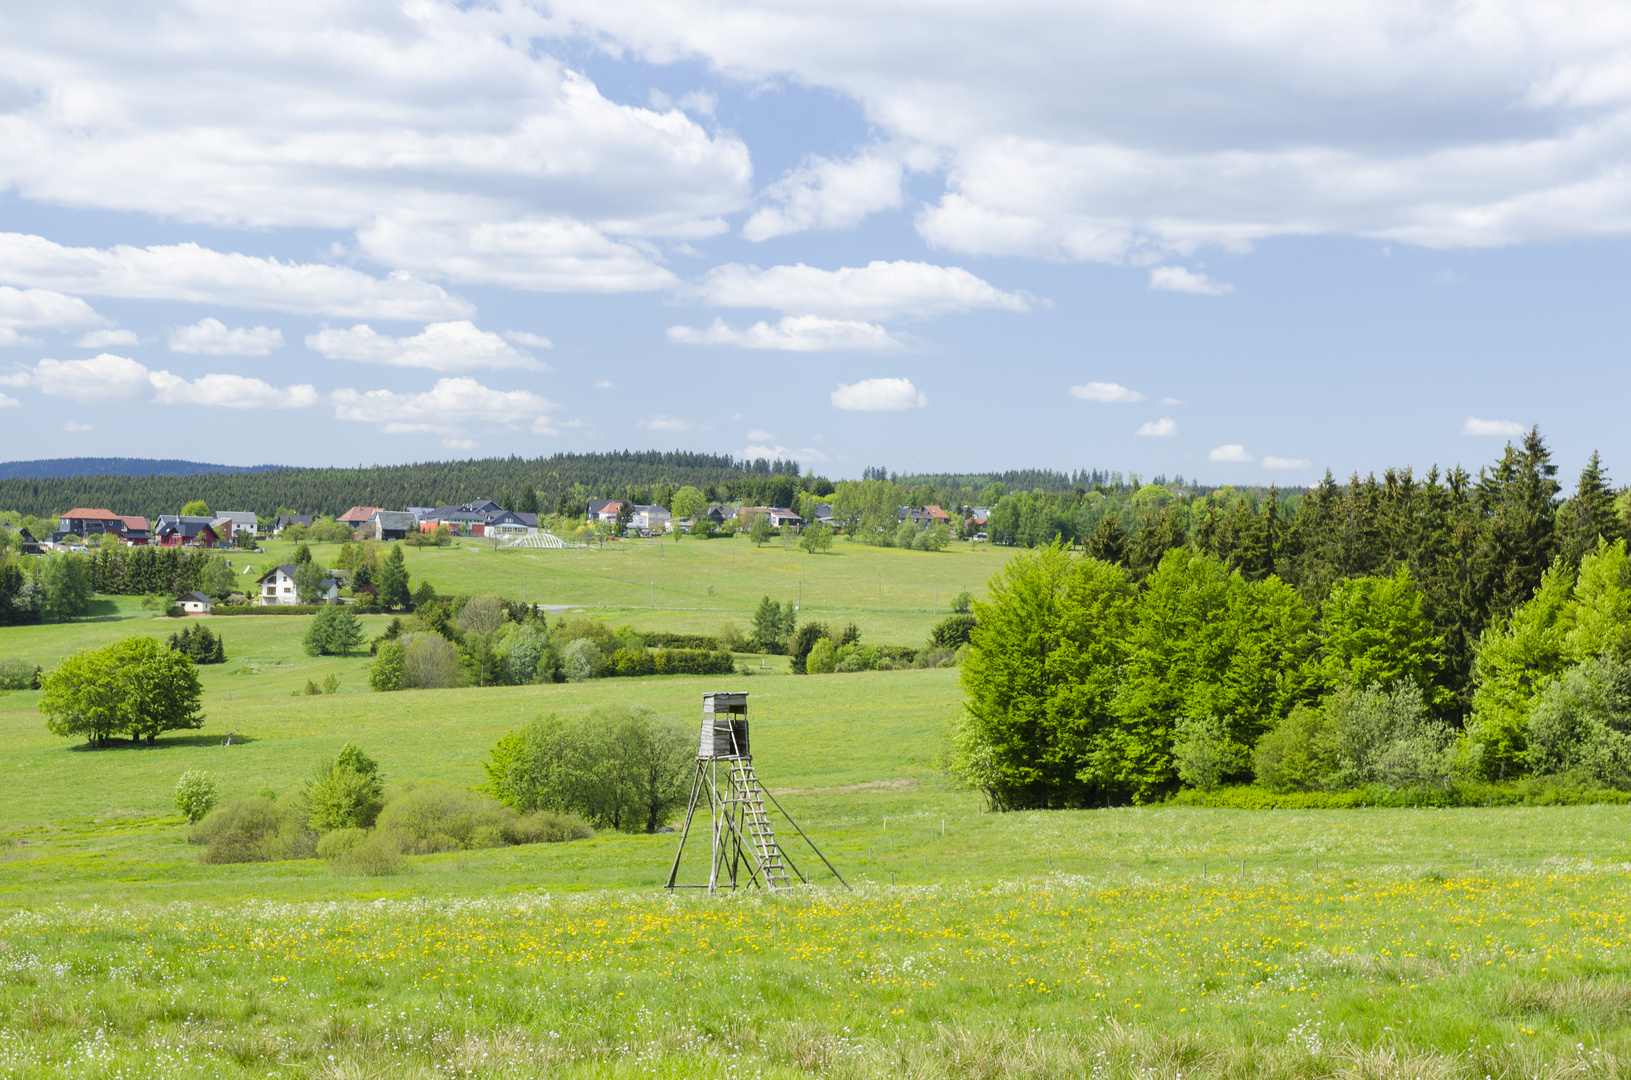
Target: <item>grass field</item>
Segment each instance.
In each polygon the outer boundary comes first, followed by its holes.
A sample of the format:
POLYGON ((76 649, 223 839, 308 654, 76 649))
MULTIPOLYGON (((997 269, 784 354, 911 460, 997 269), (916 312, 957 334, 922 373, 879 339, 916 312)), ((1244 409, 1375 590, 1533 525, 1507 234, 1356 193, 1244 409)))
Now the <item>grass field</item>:
MULTIPOLYGON (((849 880, 771 898, 661 893, 676 837, 634 835, 409 859, 407 873, 385 878, 340 877, 323 862, 202 866, 169 799, 177 775, 190 767, 218 773, 228 795, 293 791, 315 761, 354 740, 378 758, 391 783, 432 778, 473 785, 493 738, 541 713, 629 699, 690 720, 720 680, 658 677, 551 686, 369 694, 363 658, 312 660, 297 649, 308 617, 213 619, 228 641, 229 663, 204 669, 207 727, 153 746, 89 751, 46 734, 31 691, 0 693, 0 963, 0 1076, 572 1077, 1623 1076, 1631 1071, 1631 807, 1244 812, 1170 807, 993 815, 944 781, 934 762, 961 695, 953 669, 797 677, 780 672, 723 680, 748 693, 758 771, 849 880), (336 695, 290 696, 332 670, 343 684, 336 695)), ((121 598, 81 625, 0 630, 0 653, 50 662, 70 650, 129 633, 175 629, 121 598)), ((919 616, 904 605, 876 613, 906 630, 919 616)), ((421 566, 450 566, 458 554, 435 551, 421 566)), ((479 574, 446 590, 484 592, 479 574)), ((578 586, 562 571, 554 595, 578 586)))

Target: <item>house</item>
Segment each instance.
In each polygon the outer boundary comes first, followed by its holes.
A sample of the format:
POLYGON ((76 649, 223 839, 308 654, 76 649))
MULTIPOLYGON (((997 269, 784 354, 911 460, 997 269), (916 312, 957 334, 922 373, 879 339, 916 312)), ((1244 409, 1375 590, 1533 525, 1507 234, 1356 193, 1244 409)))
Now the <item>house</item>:
POLYGON ((281 514, 277 517, 273 535, 281 534, 287 527, 294 525, 311 526, 314 515, 281 514))
POLYGON ((364 526, 382 508, 374 507, 353 506, 349 511, 335 519, 338 523, 346 525, 355 530, 364 526))
POLYGON ((419 524, 412 513, 404 511, 390 511, 380 510, 375 513, 368 523, 373 532, 374 538, 382 541, 401 540, 409 533, 419 529, 419 524))
POLYGON ((672 516, 667 509, 659 505, 636 505, 632 509, 630 527, 645 533, 655 533, 667 531, 672 516))
POLYGON ((161 546, 174 547, 178 546, 187 547, 212 548, 218 546, 220 538, 212 526, 210 518, 172 515, 160 515, 153 531, 153 540, 161 546))
POLYGON ((217 516, 210 519, 210 526, 222 543, 229 544, 233 542, 236 529, 236 525, 232 518, 223 516, 217 516))
POLYGON ((75 508, 60 516, 58 529, 51 536, 53 542, 61 542, 71 537, 84 541, 96 538, 111 533, 122 537, 125 530, 124 519, 108 510, 99 508, 75 508))
POLYGON ((816 519, 821 523, 830 526, 833 524, 833 508, 831 504, 818 504, 816 508, 816 519))
POLYGON ((923 514, 927 523, 932 525, 945 524, 949 525, 951 521, 951 515, 938 506, 928 505, 923 508, 923 514))
POLYGON ((39 555, 44 553, 44 549, 41 543, 30 532, 27 528, 18 528, 15 538, 20 554, 29 555, 39 555))
POLYGON ((588 500, 587 507, 587 522, 592 525, 599 521, 614 525, 619 514, 625 505, 625 500, 597 500, 588 500))
POLYGON ((489 515, 487 519, 479 528, 486 535, 497 535, 536 532, 538 514, 516 511, 509 511, 501 509, 489 515))
POLYGON ((738 512, 739 524, 743 527, 750 526, 754 518, 759 515, 764 515, 773 529, 785 526, 797 527, 803 525, 803 519, 793 510, 786 508, 752 506, 741 508, 738 512))
POLYGON ((728 515, 721 504, 711 504, 707 512, 704 516, 711 521, 717 526, 723 525, 728 515))
POLYGON ((152 538, 151 528, 147 518, 139 516, 123 516, 121 519, 124 524, 123 540, 130 546, 144 546, 150 543, 152 538))
POLYGON ((178 597, 176 602, 186 614, 209 614, 213 603, 211 597, 196 591, 190 591, 178 597))
POLYGON ((255 513, 246 511, 219 511, 217 515, 217 520, 230 520, 232 524, 233 536, 240 532, 246 531, 253 537, 258 537, 258 518, 255 513))
POLYGON ((430 531, 439 525, 446 525, 451 532, 475 536, 533 531, 537 530, 537 514, 506 510, 494 500, 479 500, 470 503, 413 511, 418 527, 421 531, 430 531))
MULTIPOLYGON (((259 606, 292 605, 299 602, 294 577, 297 568, 291 565, 281 565, 257 579, 258 591, 255 603, 259 606)), ((325 581, 326 587, 322 602, 332 603, 337 601, 339 582, 330 575, 325 581)))

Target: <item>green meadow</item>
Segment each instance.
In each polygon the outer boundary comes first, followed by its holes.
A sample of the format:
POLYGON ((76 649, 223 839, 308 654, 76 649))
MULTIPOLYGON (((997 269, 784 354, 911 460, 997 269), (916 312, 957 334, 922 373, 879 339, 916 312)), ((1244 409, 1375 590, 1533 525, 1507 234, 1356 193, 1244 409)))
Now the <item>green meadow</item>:
MULTIPOLYGON (((1618 806, 1250 812, 1171 807, 989 814, 978 796, 949 786, 936 763, 961 696, 955 669, 792 676, 775 657, 749 677, 613 679, 563 685, 372 694, 365 657, 309 659, 298 648, 309 616, 212 618, 230 659, 202 669, 207 726, 145 746, 93 751, 47 734, 31 690, 0 696, 0 1076, 568 1077, 1623 1076, 1631 1071, 1631 808, 1618 806), (792 836, 784 842, 815 884, 776 896, 662 892, 677 837, 606 834, 587 840, 409 858, 403 874, 345 877, 320 861, 204 866, 170 798, 178 774, 199 767, 219 775, 225 795, 293 794, 314 764, 352 740, 378 759, 390 785, 433 779, 474 786, 493 739, 538 715, 624 700, 695 719, 705 690, 747 690, 758 773, 849 882, 839 886, 792 836), (333 672, 340 692, 308 697, 299 690, 333 672)), ((577 608, 638 627, 714 632, 726 617, 743 624, 761 594, 791 599, 802 576, 805 608, 857 621, 869 642, 918 645, 951 591, 979 588, 1006 553, 960 547, 943 555, 840 547, 821 557, 727 540, 597 551, 409 550, 410 569, 447 593, 498 593, 577 608), (639 603, 656 580, 658 607, 639 603)), ((170 634, 182 624, 115 597, 80 624, 0 629, 0 653, 49 665, 68 652, 132 633, 170 634)), ((698 880, 702 861, 695 845, 684 876, 698 880)))

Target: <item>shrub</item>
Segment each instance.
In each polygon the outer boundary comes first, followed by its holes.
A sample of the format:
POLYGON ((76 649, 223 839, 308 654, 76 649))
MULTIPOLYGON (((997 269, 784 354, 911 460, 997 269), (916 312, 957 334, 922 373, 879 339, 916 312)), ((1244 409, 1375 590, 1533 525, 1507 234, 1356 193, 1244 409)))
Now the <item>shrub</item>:
POLYGON ((1300 704, 1273 728, 1261 736, 1253 752, 1253 768, 1258 782, 1272 792, 1310 791, 1318 788, 1329 765, 1324 756, 1326 740, 1323 714, 1318 710, 1300 704))
POLYGON ((745 637, 733 621, 727 620, 722 625, 717 638, 717 648, 723 651, 735 653, 745 651, 747 643, 745 637))
POLYGON ((830 638, 822 636, 812 647, 805 660, 805 669, 807 674, 823 674, 835 672, 837 663, 837 650, 830 638))
POLYGON ((877 648, 855 644, 840 647, 837 652, 837 659, 834 670, 838 672, 853 672, 877 670, 880 662, 880 654, 877 648))
POLYGON ((513 844, 552 843, 591 838, 595 835, 594 830, 575 814, 560 814, 545 810, 537 810, 523 816, 517 816, 505 827, 504 836, 507 843, 513 844))
POLYGON ((224 641, 204 625, 185 628, 180 634, 171 634, 167 643, 170 648, 190 657, 195 665, 199 665, 224 662, 227 658, 224 649, 224 641))
POLYGON ((504 843, 505 830, 519 820, 515 814, 490 796, 461 789, 445 783, 428 783, 415 786, 390 800, 378 818, 377 831, 397 834, 403 852, 414 854, 496 847, 504 843))
POLYGON ((655 662, 651 654, 642 648, 638 650, 625 647, 620 649, 611 657, 610 668, 615 674, 621 676, 636 676, 653 674, 656 669, 655 662))
POLYGON ((360 621, 355 613, 347 607, 337 606, 325 606, 318 611, 302 640, 303 649, 310 655, 345 655, 362 643, 364 635, 360 621))
POLYGON ((601 656, 610 656, 625 645, 608 625, 597 620, 580 619, 562 623, 555 631, 553 637, 558 647, 565 648, 575 641, 585 639, 592 642, 601 656))
POLYGON ((946 649, 955 649, 970 642, 972 634, 978 624, 974 616, 967 614, 953 614, 940 622, 932 629, 929 639, 931 647, 946 649))
POLYGON ((376 691, 389 692, 403 689, 405 681, 405 653, 403 647, 396 641, 388 640, 378 644, 376 657, 370 667, 369 676, 370 686, 376 691))
POLYGON ((1231 740, 1228 726, 1215 716, 1199 719, 1181 716, 1175 723, 1174 761, 1180 780, 1188 786, 1205 790, 1216 788, 1227 775, 1243 771, 1248 757, 1248 749, 1231 740))
POLYGON ((1328 735, 1332 765, 1327 786, 1341 788, 1377 783, 1396 788, 1427 787, 1447 788, 1453 778, 1452 734, 1447 725, 1432 720, 1427 713, 1421 690, 1414 683, 1404 682, 1393 691, 1341 689, 1325 705, 1329 726, 1328 735))
POLYGON ((953 667, 958 664, 961 654, 961 650, 956 648, 929 648, 919 652, 912 662, 911 666, 922 669, 953 667))
POLYGON ((332 861, 344 855, 357 846, 367 841, 371 834, 368 830, 359 828, 345 828, 332 831, 322 837, 316 845, 315 853, 318 858, 332 861))
POLYGON ((202 770, 193 769, 182 773, 174 790, 174 799, 176 807, 184 816, 189 825, 195 824, 214 808, 219 798, 219 783, 213 775, 202 770))
POLYGON ((598 677, 603 673, 605 665, 602 653, 593 641, 587 638, 579 638, 568 642, 562 656, 562 665, 568 681, 577 682, 598 677))
POLYGON ((1577 772, 1608 788, 1631 788, 1631 666, 1605 656, 1565 670, 1562 676, 1546 686, 1530 713, 1527 734, 1527 763, 1533 772, 1558 774, 1577 772))
POLYGON ((376 832, 365 834, 366 838, 346 848, 333 857, 331 864, 337 872, 361 876, 387 876, 402 872, 407 869, 401 850, 401 838, 395 833, 376 832))
POLYGON ((15 690, 38 689, 43 671, 38 665, 34 665, 20 659, 8 658, 0 660, 0 690, 15 690))
POLYGON ((215 808, 195 826, 189 838, 192 843, 205 845, 200 861, 211 864, 275 861, 308 858, 315 854, 318 836, 308 826, 298 807, 256 796, 231 800, 215 808))
POLYGON ((951 601, 951 609, 954 614, 969 614, 972 610, 973 598, 971 593, 965 590, 956 594, 951 601))
POLYGON ((322 764, 305 784, 302 799, 309 826, 319 833, 345 828, 366 828, 373 824, 383 805, 383 782, 378 770, 378 764, 353 744, 343 746, 335 761, 322 764))
POLYGON ((456 648, 441 635, 433 632, 404 635, 401 640, 404 651, 402 684, 404 688, 421 689, 436 689, 453 687, 459 685, 461 672, 456 648))

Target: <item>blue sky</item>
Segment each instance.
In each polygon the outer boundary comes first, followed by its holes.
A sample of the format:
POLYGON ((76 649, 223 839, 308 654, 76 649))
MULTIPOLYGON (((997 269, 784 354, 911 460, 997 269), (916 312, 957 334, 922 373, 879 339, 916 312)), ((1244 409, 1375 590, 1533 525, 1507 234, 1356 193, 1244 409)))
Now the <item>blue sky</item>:
POLYGON ((879 464, 901 471, 1096 467, 1231 482, 1306 484, 1323 472, 1490 461, 1512 433, 1539 423, 1569 475, 1597 448, 1619 479, 1631 479, 1623 331, 1631 214, 1631 17, 1611 3, 1459 5, 1384 0, 1338 8, 1286 3, 823 3, 296 3, 265 14, 225 4, 64 5, 0 16, 0 418, 8 458, 109 455, 320 465, 657 446, 791 457, 836 478, 879 464))

